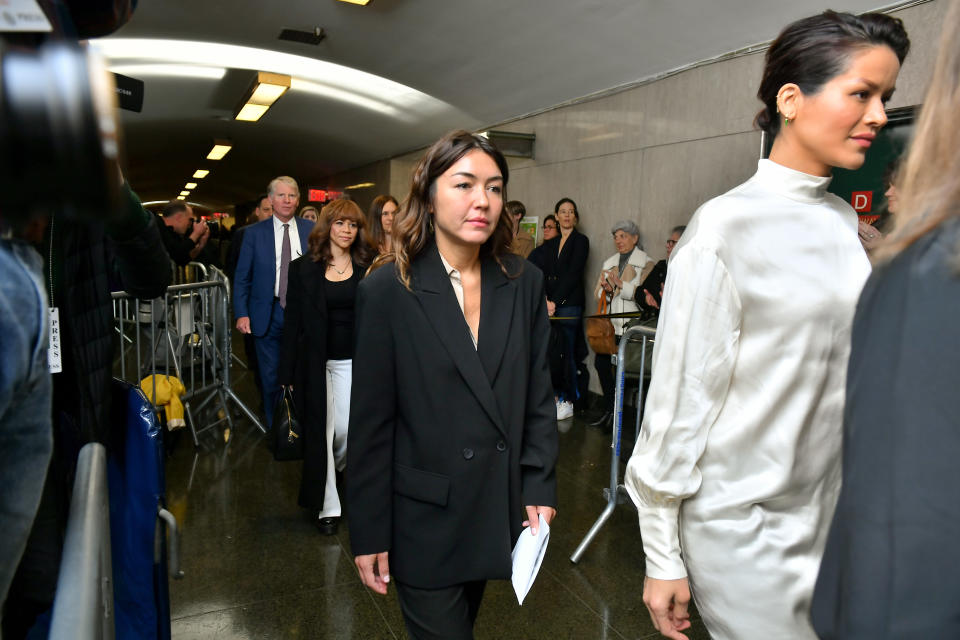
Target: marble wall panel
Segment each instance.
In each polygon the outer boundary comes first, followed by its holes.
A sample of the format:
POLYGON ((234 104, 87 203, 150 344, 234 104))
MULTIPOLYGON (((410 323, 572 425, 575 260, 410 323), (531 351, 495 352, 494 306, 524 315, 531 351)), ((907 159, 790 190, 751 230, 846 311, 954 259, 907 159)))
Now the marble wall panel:
POLYGON ((891 108, 921 104, 931 77, 936 57, 940 34, 948 3, 941 0, 937 0, 896 12, 895 15, 903 20, 911 41, 911 50, 901 70, 897 83, 897 90, 889 104, 891 108))

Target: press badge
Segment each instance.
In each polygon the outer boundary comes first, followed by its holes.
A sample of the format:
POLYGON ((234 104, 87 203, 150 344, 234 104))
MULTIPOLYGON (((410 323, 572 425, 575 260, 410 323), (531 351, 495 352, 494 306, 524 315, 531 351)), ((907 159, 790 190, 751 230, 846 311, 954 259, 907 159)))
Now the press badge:
POLYGON ((62 364, 61 341, 59 311, 57 307, 51 307, 49 310, 49 329, 48 366, 51 373, 57 373, 62 371, 62 364))

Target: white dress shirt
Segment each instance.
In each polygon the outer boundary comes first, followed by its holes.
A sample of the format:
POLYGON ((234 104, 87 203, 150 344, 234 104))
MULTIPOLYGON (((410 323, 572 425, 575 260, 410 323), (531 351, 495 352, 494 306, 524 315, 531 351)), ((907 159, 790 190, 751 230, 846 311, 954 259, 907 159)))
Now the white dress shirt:
POLYGON ((653 371, 641 433, 627 467, 625 485, 638 509, 648 577, 663 579, 689 578, 696 605, 714 640, 753 638, 816 639, 809 618, 810 601, 841 483, 841 441, 847 365, 854 308, 871 267, 857 237, 857 216, 849 205, 826 190, 831 179, 804 174, 763 159, 752 179, 702 206, 693 217, 670 260, 653 359, 653 371))
MULTIPOLYGON (((275 276, 274 297, 279 296, 280 273, 282 244, 284 231, 283 225, 286 224, 280 220, 275 214, 272 218, 273 222, 275 245, 275 276)), ((291 262, 299 257, 303 255, 295 216, 289 220, 289 233, 291 252, 291 262)))
MULTIPOLYGON (((460 272, 447 261, 440 252, 440 257, 443 265, 449 277, 452 286, 465 320, 466 321, 464 306, 464 293, 461 276, 460 272)), ((470 329, 468 324, 468 333, 476 350, 478 347, 477 338, 470 329)))

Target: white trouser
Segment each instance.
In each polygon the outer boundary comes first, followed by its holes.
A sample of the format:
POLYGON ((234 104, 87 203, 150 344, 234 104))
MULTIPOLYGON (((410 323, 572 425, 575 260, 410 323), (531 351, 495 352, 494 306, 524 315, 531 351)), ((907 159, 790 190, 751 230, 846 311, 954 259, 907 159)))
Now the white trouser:
POLYGON ((327 360, 326 365, 326 382, 327 404, 326 429, 327 455, 327 468, 323 510, 319 514, 320 518, 341 516, 341 505, 336 486, 335 472, 344 470, 346 462, 346 456, 352 371, 352 360, 346 360, 327 360))

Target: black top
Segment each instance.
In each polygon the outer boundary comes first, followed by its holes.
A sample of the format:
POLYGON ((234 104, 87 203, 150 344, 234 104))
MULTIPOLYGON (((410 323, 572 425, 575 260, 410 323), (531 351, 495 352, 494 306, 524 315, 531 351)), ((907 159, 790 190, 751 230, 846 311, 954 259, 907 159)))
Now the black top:
POLYGON ((823 639, 960 638, 958 607, 960 551, 956 538, 960 527, 960 464, 960 394, 958 388, 960 337, 956 323, 960 313, 960 275, 956 269, 960 232, 960 220, 954 219, 916 242, 889 263, 876 269, 865 287, 854 319, 844 420, 842 488, 826 546, 812 603, 812 623, 823 639))
POLYGON ((638 304, 642 303, 645 304, 645 296, 641 295, 643 290, 648 291, 658 304, 661 304, 661 291, 665 283, 667 272, 667 260, 660 260, 654 267, 643 282, 641 286, 641 294, 635 295, 635 300, 638 304))
POLYGON ((324 285, 328 316, 327 341, 327 359, 332 360, 352 359, 354 350, 354 333, 355 303, 357 287, 361 274, 358 269, 354 269, 353 275, 345 281, 333 282, 324 277, 324 285))
POLYGON ((538 257, 543 263, 536 263, 544 272, 547 299, 559 306, 585 306, 584 287, 584 270, 589 250, 589 239, 574 228, 564 245, 562 251, 559 251, 561 235, 542 244, 542 251, 538 257))

